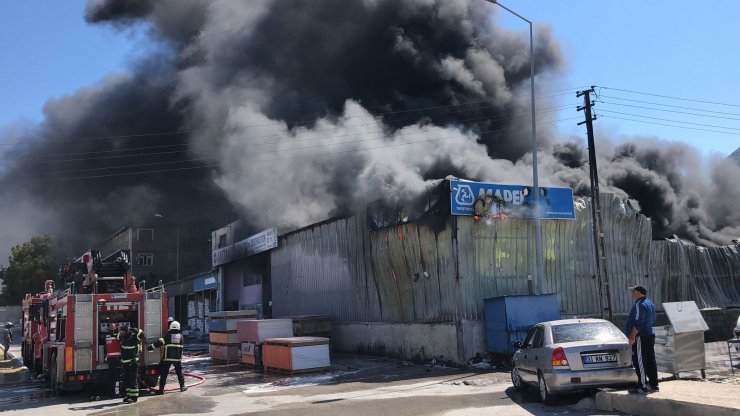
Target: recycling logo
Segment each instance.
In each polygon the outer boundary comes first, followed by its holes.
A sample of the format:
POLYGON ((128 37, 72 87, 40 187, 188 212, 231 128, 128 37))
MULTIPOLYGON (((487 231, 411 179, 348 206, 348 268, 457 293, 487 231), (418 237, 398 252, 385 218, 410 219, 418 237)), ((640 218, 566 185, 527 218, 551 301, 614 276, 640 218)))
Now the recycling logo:
POLYGON ((458 184, 455 196, 455 201, 458 205, 465 206, 471 206, 475 203, 475 198, 472 190, 470 185, 458 184))

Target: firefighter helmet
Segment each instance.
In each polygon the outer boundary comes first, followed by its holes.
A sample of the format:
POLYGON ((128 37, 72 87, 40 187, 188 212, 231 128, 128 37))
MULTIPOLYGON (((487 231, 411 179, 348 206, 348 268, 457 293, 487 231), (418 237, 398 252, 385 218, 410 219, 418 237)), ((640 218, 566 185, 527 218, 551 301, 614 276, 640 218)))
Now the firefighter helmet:
POLYGON ((7 322, 5 325, 6 329, 7 327, 8 329, 13 327, 13 323, 11 322, 7 322))
POLYGON ((170 330, 180 330, 180 323, 177 321, 172 321, 169 327, 170 330))

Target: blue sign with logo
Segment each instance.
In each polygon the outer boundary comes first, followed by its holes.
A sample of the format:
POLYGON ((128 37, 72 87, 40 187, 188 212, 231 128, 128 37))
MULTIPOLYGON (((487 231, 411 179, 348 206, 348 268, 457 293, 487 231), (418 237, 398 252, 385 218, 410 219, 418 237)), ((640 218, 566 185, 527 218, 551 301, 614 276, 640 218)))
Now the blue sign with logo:
MULTIPOLYGON (((451 210, 452 215, 475 215, 502 218, 508 217, 533 218, 534 198, 533 187, 521 185, 507 185, 466 181, 450 180, 451 210)), ((540 187, 540 218, 545 219, 575 219, 576 215, 573 201, 573 192, 571 188, 548 187, 540 187)))
POLYGON ((216 278, 212 273, 208 273, 193 280, 193 284, 194 292, 198 292, 210 289, 215 289, 218 287, 216 278))

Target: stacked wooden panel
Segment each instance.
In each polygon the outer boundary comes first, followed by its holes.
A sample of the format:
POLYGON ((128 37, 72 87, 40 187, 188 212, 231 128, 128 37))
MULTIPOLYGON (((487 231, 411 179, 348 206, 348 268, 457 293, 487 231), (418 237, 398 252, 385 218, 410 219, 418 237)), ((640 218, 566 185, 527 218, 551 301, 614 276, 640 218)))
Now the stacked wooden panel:
POLYGON ((241 362, 258 368, 262 368, 262 345, 265 340, 269 338, 293 337, 293 331, 292 321, 289 319, 269 319, 267 320, 261 320, 239 321, 237 324, 237 334, 238 338, 241 343, 241 362))
POLYGON ((251 342, 242 342, 241 345, 241 363, 249 365, 258 368, 262 368, 262 345, 251 342))
POLYGON ((301 336, 322 337, 331 338, 331 315, 303 315, 301 316, 294 316, 290 317, 293 323, 293 332, 295 336, 301 336))
POLYGON ((262 348, 263 364, 266 371, 270 371, 284 373, 297 373, 319 371, 330 369, 329 339, 322 337, 290 337, 288 338, 274 338, 265 340, 262 348))
POLYGON ((242 320, 257 319, 257 312, 253 310, 245 310, 243 311, 230 311, 214 312, 209 315, 209 339, 210 343, 209 348, 211 359, 227 363, 238 362, 240 358, 240 347, 239 338, 237 332, 237 323, 242 320))

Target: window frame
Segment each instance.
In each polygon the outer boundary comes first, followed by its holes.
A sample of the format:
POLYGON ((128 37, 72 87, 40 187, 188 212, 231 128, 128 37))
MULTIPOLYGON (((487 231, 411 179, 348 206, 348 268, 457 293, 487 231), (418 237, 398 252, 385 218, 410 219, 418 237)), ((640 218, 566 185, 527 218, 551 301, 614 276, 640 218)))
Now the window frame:
POLYGON ((143 267, 150 267, 154 266, 153 255, 153 253, 146 252, 144 253, 138 253, 137 256, 137 265, 143 267), (149 261, 148 263, 150 264, 142 264, 141 258, 147 259, 147 257, 149 261))

